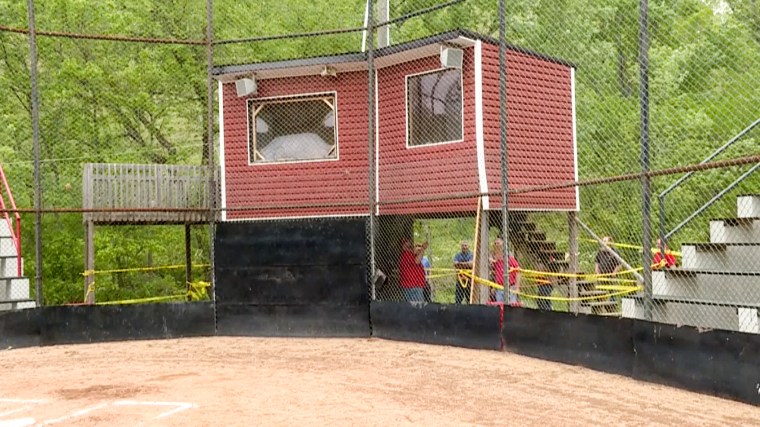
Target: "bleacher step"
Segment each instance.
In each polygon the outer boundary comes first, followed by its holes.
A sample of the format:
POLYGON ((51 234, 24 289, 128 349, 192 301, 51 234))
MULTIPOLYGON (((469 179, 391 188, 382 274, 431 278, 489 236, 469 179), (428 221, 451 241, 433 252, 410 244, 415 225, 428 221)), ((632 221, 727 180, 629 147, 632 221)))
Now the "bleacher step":
POLYGON ((8 223, 4 218, 0 218, 0 237, 10 237, 11 235, 11 228, 10 228, 8 223))
POLYGON ((760 217, 760 195, 752 194, 748 195, 741 195, 737 197, 737 213, 738 217, 743 218, 760 217))
POLYGON ((683 269, 690 269, 743 272, 760 272, 760 244, 752 243, 686 243, 681 246, 683 269))
MULTIPOLYGON (((759 310, 757 305, 725 304, 717 304, 713 301, 685 298, 681 299, 669 298, 654 298, 651 314, 651 321, 679 325, 690 325, 705 328, 729 330, 756 334, 760 333, 760 319, 758 315, 759 310)), ((623 317, 646 320, 646 313, 643 299, 636 297, 622 297, 623 317)))
POLYGON ((760 218, 756 217, 747 217, 743 218, 719 218, 710 220, 710 243, 760 243, 760 218))
POLYGON ((739 304, 753 304, 760 301, 760 273, 748 272, 731 272, 703 270, 670 269, 672 270, 656 271, 652 274, 653 296, 660 298, 688 298, 700 300, 720 302, 729 302, 739 304))
POLYGON ((17 253, 16 247, 12 238, 8 236, 0 236, 0 256, 15 256, 17 253))
POLYGON ((21 264, 21 271, 18 271, 18 264, 17 260, 18 258, 14 255, 0 255, 0 277, 6 277, 23 276, 23 270, 24 262, 22 257, 21 264))
POLYGON ((0 280, 0 301, 21 300, 26 300, 30 298, 30 282, 28 277, 2 277, 0 280))

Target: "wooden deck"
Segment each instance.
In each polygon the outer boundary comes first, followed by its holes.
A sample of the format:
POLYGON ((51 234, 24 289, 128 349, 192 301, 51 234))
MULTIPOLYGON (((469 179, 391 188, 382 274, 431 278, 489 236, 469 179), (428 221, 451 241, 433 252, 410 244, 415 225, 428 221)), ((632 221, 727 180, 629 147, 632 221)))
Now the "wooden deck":
POLYGON ((219 180, 215 178, 214 194, 209 194, 209 169, 205 166, 145 164, 84 164, 83 179, 83 209, 104 209, 99 212, 84 212, 84 221, 99 224, 184 224, 209 222, 211 218, 210 212, 206 211, 211 205, 211 201, 216 197, 218 207, 219 180), (132 209, 136 211, 124 211, 132 209))

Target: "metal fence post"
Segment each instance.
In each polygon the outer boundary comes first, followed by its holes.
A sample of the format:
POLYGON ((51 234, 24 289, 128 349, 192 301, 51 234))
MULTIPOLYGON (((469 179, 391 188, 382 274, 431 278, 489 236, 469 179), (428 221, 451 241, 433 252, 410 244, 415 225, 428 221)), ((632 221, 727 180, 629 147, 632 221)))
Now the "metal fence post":
POLYGON ((216 202, 217 198, 216 171, 214 157, 214 138, 213 79, 212 75, 213 63, 213 0, 207 0, 207 19, 206 38, 207 60, 207 126, 208 166, 209 174, 208 178, 209 212, 209 251, 211 298, 215 306, 215 242, 216 202))
POLYGON ((505 285, 505 305, 508 306, 509 297, 509 272, 508 263, 510 250, 509 227, 508 196, 508 181, 507 176, 508 168, 507 145, 507 111, 506 72, 506 29, 505 0, 499 0, 499 94, 500 98, 499 105, 500 140, 501 182, 501 208, 504 249, 503 258, 505 267, 503 281, 505 285))
POLYGON ((35 218, 35 255, 36 261, 35 266, 36 306, 41 306, 43 301, 42 294, 42 239, 41 230, 42 212, 41 214, 42 204, 40 149, 39 109, 37 57, 36 32, 35 22, 34 0, 27 0, 29 28, 30 62, 31 104, 33 140, 34 172, 34 196, 35 218))
MULTIPOLYGON (((370 269, 368 277, 373 277, 376 269, 375 264, 376 225, 375 210, 376 199, 375 194, 376 181, 375 176, 376 171, 375 166, 375 99, 374 40, 374 5, 372 0, 368 0, 367 7, 367 52, 368 74, 368 148, 369 170, 368 181, 369 189, 369 265, 370 269)), ((376 300, 376 290, 375 281, 371 279, 370 288, 371 300, 376 300)))
POLYGON ((649 63, 648 0, 640 0, 639 37, 640 96, 640 156, 642 173, 641 178, 642 204, 642 252, 644 291, 645 316, 648 321, 652 319, 652 280, 651 227, 651 201, 650 178, 647 174, 650 168, 649 114, 649 63))

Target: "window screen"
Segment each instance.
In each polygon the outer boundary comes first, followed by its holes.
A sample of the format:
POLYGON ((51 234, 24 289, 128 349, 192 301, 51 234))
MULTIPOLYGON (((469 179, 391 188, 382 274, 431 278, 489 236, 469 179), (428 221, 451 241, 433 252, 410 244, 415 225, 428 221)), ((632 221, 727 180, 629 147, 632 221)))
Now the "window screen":
POLYGON ((271 99, 260 101, 254 100, 248 101, 251 114, 250 128, 250 158, 252 163, 259 163, 293 161, 307 161, 337 158, 337 136, 335 106, 335 96, 331 94, 290 99, 271 99))
POLYGON ((457 69, 449 69, 407 77, 407 116, 408 130, 407 141, 409 146, 416 146, 437 143, 459 141, 463 139, 462 126, 462 101, 461 71, 457 69))

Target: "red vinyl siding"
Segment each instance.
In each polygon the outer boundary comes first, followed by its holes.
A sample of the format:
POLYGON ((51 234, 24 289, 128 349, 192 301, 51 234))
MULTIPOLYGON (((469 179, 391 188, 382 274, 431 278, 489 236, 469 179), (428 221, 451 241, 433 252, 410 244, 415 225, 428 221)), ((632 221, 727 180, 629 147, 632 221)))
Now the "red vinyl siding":
POLYGON ((477 210, 477 197, 451 198, 460 195, 476 195, 479 191, 475 131, 473 48, 465 50, 462 71, 463 117, 463 141, 407 148, 406 76, 441 69, 439 57, 435 56, 423 58, 377 70, 378 89, 379 163, 379 214, 415 214, 461 212, 471 212, 477 210))
MULTIPOLYGON (((571 78, 571 67, 512 50, 507 50, 507 99, 508 187, 513 189, 571 181, 575 179, 571 78)), ((498 46, 483 41, 482 49, 484 130, 486 170, 489 194, 501 192, 499 121, 499 73, 498 46)), ((576 189, 565 189, 509 195, 510 209, 529 210, 576 210, 576 189)), ((498 209, 502 198, 491 196, 490 209, 498 209)))
POLYGON ((367 136, 368 132, 367 83, 367 72, 342 73, 337 78, 316 76, 262 80, 258 81, 258 94, 249 98, 237 98, 234 82, 224 84, 224 158, 227 219, 283 218, 290 217, 344 215, 368 215, 368 159, 367 136), (336 92, 337 102, 338 160, 248 165, 248 130, 247 99, 254 99, 326 92, 336 92))
MULTIPOLYGON (((368 214, 367 72, 340 73, 337 78, 314 76, 259 80, 257 98, 336 92, 339 160, 248 165, 248 123, 246 98, 237 98, 233 82, 224 84, 224 154, 227 219, 249 219, 368 214)), ((441 69, 438 56, 425 57, 377 70, 379 214, 439 214, 476 211, 479 186, 475 125, 474 48, 465 48, 462 71, 463 113, 463 141, 407 148, 406 76, 441 69)), ((509 49, 507 70, 508 110, 509 189, 571 181, 575 178, 571 81, 571 67, 509 49)), ((482 45, 483 99, 485 164, 491 209, 498 209, 500 184, 499 98, 498 47, 485 41, 482 45)), ((523 210, 576 210, 576 190, 571 188, 511 195, 509 208, 523 210)))

